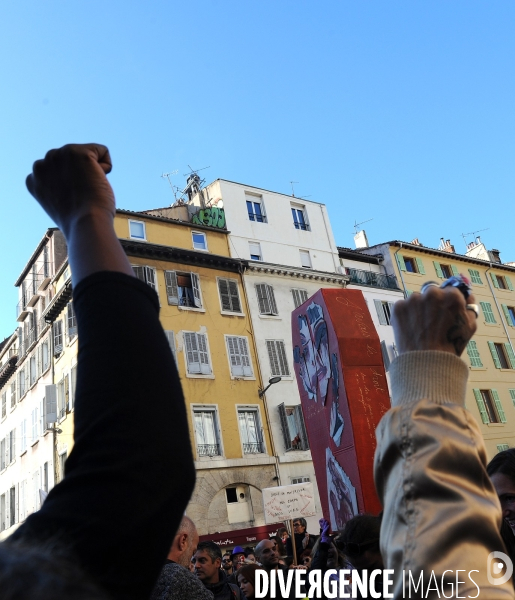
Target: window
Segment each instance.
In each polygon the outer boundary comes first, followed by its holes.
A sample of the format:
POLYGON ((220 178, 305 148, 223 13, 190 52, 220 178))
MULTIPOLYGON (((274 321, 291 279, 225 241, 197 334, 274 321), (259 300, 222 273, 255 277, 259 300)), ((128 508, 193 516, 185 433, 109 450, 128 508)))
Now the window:
POLYGON ((156 273, 155 268, 147 266, 133 265, 132 267, 136 277, 142 281, 146 283, 153 289, 157 292, 156 273))
POLYGON ((515 369, 515 355, 511 346, 510 343, 497 343, 489 341, 488 343, 490 351, 491 352, 495 367, 499 369, 515 369))
POLYGON ((261 197, 249 195, 246 194, 246 203, 249 220, 256 222, 265 223, 267 222, 261 197))
POLYGON ((199 333, 185 331, 183 334, 187 367, 187 372, 191 374, 201 374, 206 375, 212 373, 209 356, 208 348, 207 335, 199 333))
POLYGON ((1 396, 1 417, 2 419, 6 417, 7 400, 7 396, 6 392, 3 392, 1 396))
POLYGON ((198 456, 221 456, 221 448, 218 430, 216 407, 207 407, 194 408, 194 425, 198 456))
POLYGON ((6 497, 3 493, 0 497, 0 531, 4 531, 6 528, 6 497))
POLYGON ((468 269, 470 276, 471 282, 477 284, 482 284, 481 276, 479 271, 474 269, 468 269))
POLYGON ((498 452, 504 451, 509 449, 509 444, 503 443, 505 444, 498 444, 497 447, 498 452))
POLYGON ((476 401, 483 423, 487 424, 490 423, 506 423, 506 417, 497 391, 493 389, 491 390, 485 390, 473 389, 473 391, 476 401))
POLYGON ((74 310, 73 302, 69 302, 67 308, 67 321, 68 341, 72 340, 77 334, 77 327, 76 316, 74 310))
POLYGON ((6 437, 6 446, 7 460, 7 464, 9 464, 15 460, 15 451, 16 429, 12 429, 6 437))
POLYGON ((285 350, 285 344, 283 340, 266 340, 266 344, 270 363, 271 374, 273 377, 278 376, 284 376, 289 377, 290 373, 285 350))
POLYGON ((14 379, 11 384, 10 389, 10 400, 11 408, 15 407, 16 401, 16 379, 14 379))
POLYGON ((310 255, 309 251, 301 250, 299 251, 300 255, 300 259, 302 267, 308 268, 312 268, 312 264, 310 255))
POLYGON ((31 387, 36 383, 37 379, 37 362, 36 355, 32 355, 30 358, 29 363, 29 375, 30 387, 31 387))
POLYGON ((273 287, 267 284, 256 284, 256 289, 259 311, 260 315, 278 315, 278 312, 274 294, 273 287))
POLYGON ((16 490, 15 486, 12 486, 9 491, 9 504, 10 508, 9 517, 9 527, 15 526, 16 520, 16 490))
POLYGON ((388 351, 386 343, 383 339, 380 343, 384 366, 386 372, 388 372, 391 362, 388 351))
POLYGON ((493 284, 495 288, 507 290, 513 290, 513 286, 511 280, 507 275, 503 276, 497 275, 491 272, 490 274, 493 284))
POLYGON ((167 338, 173 357, 176 365, 177 366, 176 344, 175 339, 174 331, 166 331, 165 329, 165 334, 167 338))
POLYGON ((232 503, 236 503, 238 502, 237 489, 236 487, 227 487, 226 490, 226 500, 228 504, 232 503))
POLYGON ((264 452, 261 430, 259 419, 258 410, 253 408, 238 408, 238 417, 239 429, 243 447, 243 454, 255 454, 264 452))
POLYGON ((502 304, 501 306, 504 314, 507 325, 512 327, 515 326, 515 307, 510 307, 506 305, 502 304))
POLYGON ((433 262, 436 274, 439 278, 446 279, 454 275, 459 275, 459 269, 454 265, 443 265, 438 262, 434 261, 433 262))
POLYGON ((204 233, 192 232, 192 234, 193 248, 199 250, 207 250, 207 243, 206 236, 204 233))
POLYGON ((309 450, 309 445, 301 405, 291 406, 287 406, 281 404, 278 406, 286 451, 295 450, 309 450))
POLYGON ((250 357, 248 347, 248 342, 247 337, 233 336, 225 335, 226 343, 231 372, 231 375, 235 377, 252 377, 253 373, 250 361, 250 357))
POLYGON ((130 238, 135 239, 146 240, 145 227, 145 223, 141 221, 137 221, 129 220, 129 224, 130 238))
POLYGON ((165 271, 165 281, 167 293, 168 304, 175 305, 187 308, 202 308, 202 304, 200 288, 200 280, 198 275, 194 273, 184 273, 173 271, 165 271))
POLYGON ((27 481, 26 479, 20 482, 19 491, 19 518, 20 522, 24 520, 28 515, 27 505, 26 501, 27 489, 27 481))
POLYGON ((6 468, 6 439, 8 438, 3 438, 0 442, 0 471, 1 471, 6 468))
POLYGON ((301 476, 299 477, 292 477, 291 480, 291 484, 299 484, 307 482, 311 482, 310 477, 305 476, 301 476))
POLYGON ((53 327, 54 356, 58 356, 62 353, 63 349, 63 330, 62 326, 63 324, 62 320, 54 322, 53 327))
POLYGON ((25 419, 21 421, 20 430, 21 444, 20 453, 22 454, 26 451, 27 443, 27 438, 26 440, 27 432, 27 420, 25 419))
POLYGON ((510 396, 512 400, 513 405, 515 406, 515 389, 509 389, 510 396))
POLYGON ((292 206, 291 208, 293 219, 293 223, 295 228, 300 230, 309 231, 310 229, 308 224, 304 207, 296 206, 292 206))
POLYGON ((256 242, 249 242, 250 259, 253 260, 258 261, 262 261, 262 256, 260 244, 256 242))
POLYGON ((481 307, 485 320, 486 323, 491 323, 495 324, 496 322, 494 314, 490 303, 486 302, 480 302, 481 307))
POLYGON ((42 483, 44 492, 48 493, 49 489, 49 463, 45 462, 43 466, 43 479, 42 483))
POLYGON ((43 372, 44 372, 49 368, 50 364, 49 342, 48 337, 42 344, 41 349, 42 371, 43 372))
POLYGON ((303 304, 308 298, 308 293, 306 290, 300 289, 294 289, 290 290, 292 291, 293 300, 295 308, 296 308, 303 304))
POLYGON ((398 262, 400 270, 412 273, 416 273, 425 274, 425 269, 423 263, 421 259, 417 257, 415 258, 403 256, 398 253, 398 262))
POLYGON ((67 458, 67 450, 59 455, 59 462, 60 476, 60 480, 64 479, 65 473, 65 466, 67 458))
POLYGON ((27 365, 19 371, 18 376, 19 395, 20 401, 24 397, 27 392, 29 388, 28 366, 27 365))
POLYGON ((64 418, 69 410, 69 377, 66 375, 58 382, 57 387, 57 416, 58 420, 64 418))
POLYGON ((218 287, 222 311, 223 312, 228 312, 241 313, 241 307, 237 281, 232 279, 218 278, 218 287))
POLYGON ((470 340, 467 346, 467 353, 469 357, 470 361, 472 367, 483 367, 480 357, 479 351, 477 349, 476 341, 470 340))
POLYGON ((38 408, 36 408, 32 410, 31 415, 31 442, 34 443, 38 440, 39 434, 38 428, 39 424, 38 415, 38 408))
POLYGON ((392 317, 394 303, 387 301, 383 301, 374 299, 374 303, 380 324, 383 325, 391 325, 391 315, 392 317))

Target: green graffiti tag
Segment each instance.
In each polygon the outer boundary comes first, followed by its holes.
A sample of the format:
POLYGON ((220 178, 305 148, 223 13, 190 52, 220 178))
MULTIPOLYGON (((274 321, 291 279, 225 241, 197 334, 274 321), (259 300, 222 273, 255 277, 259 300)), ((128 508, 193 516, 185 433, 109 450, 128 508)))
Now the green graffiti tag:
POLYGON ((192 216, 192 223, 198 225, 202 225, 214 227, 224 229, 226 225, 225 215, 224 208, 212 207, 210 208, 200 209, 196 214, 192 216))

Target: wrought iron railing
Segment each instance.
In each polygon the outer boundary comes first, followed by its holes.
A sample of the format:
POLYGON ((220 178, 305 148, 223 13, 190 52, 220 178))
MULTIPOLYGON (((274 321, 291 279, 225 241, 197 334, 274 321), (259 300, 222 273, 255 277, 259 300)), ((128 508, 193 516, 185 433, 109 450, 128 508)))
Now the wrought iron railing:
POLYGON ((262 442, 258 442, 254 443, 243 443, 243 450, 244 454, 252 454, 263 453, 263 446, 262 442))
POLYGON ((399 289, 395 275, 388 275, 351 268, 346 268, 346 272, 350 279, 350 283, 361 285, 365 285, 389 289, 399 289))
POLYGON ((220 456, 220 444, 198 444, 197 447, 198 456, 220 456))

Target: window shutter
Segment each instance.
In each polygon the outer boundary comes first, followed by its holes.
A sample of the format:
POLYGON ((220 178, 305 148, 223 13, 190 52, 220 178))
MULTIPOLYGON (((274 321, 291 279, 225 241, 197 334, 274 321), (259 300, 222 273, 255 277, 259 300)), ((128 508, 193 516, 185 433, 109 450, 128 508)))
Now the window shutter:
POLYGON ((405 293, 406 298, 409 298, 413 293, 413 291, 411 290, 406 290, 405 293))
POLYGON ((387 349, 386 342, 383 340, 380 342, 382 355, 385 369, 386 372, 388 372, 390 364, 390 360, 387 349))
POLYGON ((512 400, 513 405, 515 406, 515 389, 509 389, 510 396, 512 400))
POLYGON ((393 315, 394 305, 394 303, 392 302, 388 302, 388 304, 390 315, 390 325, 391 323, 391 319, 393 315))
POLYGON ((507 324, 512 327, 514 326, 510 313, 509 313, 507 305, 501 304, 501 305, 504 315, 507 324))
POLYGON ((513 351, 513 349, 510 343, 506 342, 504 345, 505 351, 512 369, 515 369, 515 355, 513 351))
POLYGON ((234 280, 229 279, 228 284, 229 292, 232 305, 232 311, 240 313, 241 312, 241 308, 237 282, 234 280))
POLYGON ((145 278, 144 270, 143 266, 133 265, 132 267, 135 275, 137 278, 144 282, 146 281, 145 278))
POLYGON ((76 384, 77 372, 77 365, 74 365, 71 370, 70 379, 71 379, 70 384, 71 392, 70 397, 71 395, 71 405, 72 407, 75 403, 76 384))
POLYGON ((509 290, 513 291, 514 288, 513 287, 510 277, 506 275, 504 275, 505 280, 507 284, 509 290))
POLYGON ((42 364, 42 345, 40 344, 37 348, 36 354, 37 358, 37 377, 41 376, 41 375, 43 371, 42 364))
POLYGON ((399 267, 401 271, 406 271, 406 268, 404 259, 402 255, 401 254, 397 254, 397 258, 399 267))
POLYGON ((177 364, 176 347, 174 331, 165 331, 165 334, 169 344, 175 363, 177 367, 177 364))
POLYGON ((489 419, 485 404, 479 389, 473 389, 473 391, 476 401, 480 414, 483 423, 486 424, 490 423, 489 419))
POLYGON ((300 300, 300 297, 299 290, 295 289, 290 290, 292 291, 293 300, 295 308, 299 307, 302 303, 300 300))
POLYGON ((154 268, 152 267, 146 266, 144 267, 145 271, 145 275, 146 283, 153 289, 157 292, 156 273, 154 268))
POLYGON ((386 325, 388 324, 386 318, 386 316, 384 312, 382 301, 375 299, 374 298, 374 303, 380 324, 382 325, 386 325))
POLYGON ((270 314, 274 315, 278 315, 278 313, 273 287, 269 285, 266 285, 266 290, 269 302, 270 308, 270 314))
POLYGON ((268 340, 266 342, 272 376, 281 376, 279 361, 277 354, 275 343, 274 341, 268 340))
POLYGON ((283 438, 285 446, 285 450, 287 451, 292 449, 291 437, 289 431, 287 420, 285 406, 282 402, 278 407, 280 418, 283 435, 283 438))
POLYGON ((498 452, 504 451, 509 449, 509 444, 498 444, 497 447, 498 452))
POLYGON ((501 369, 501 362, 500 362, 494 342, 490 341, 488 341, 488 345, 491 353, 494 364, 497 369, 501 369))
POLYGON ((240 352, 243 371, 244 376, 251 376, 253 375, 250 361, 250 357, 248 349, 247 339, 244 337, 237 338, 240 352))
POLYGON ((501 423, 505 423, 507 422, 505 414, 498 394, 497 390, 493 389, 491 391, 497 411, 501 423))
POLYGON ((420 258, 416 257, 415 260, 417 265, 417 269, 420 274, 424 275, 425 273, 425 269, 422 261, 420 258))
POLYGON ((483 314, 485 318, 485 322, 490 323, 496 323, 496 322, 492 309, 491 304, 487 302, 480 302, 481 308, 483 312, 483 314))
POLYGON ((231 297, 229 291, 229 280, 225 279, 218 279, 218 285, 221 303, 222 311, 232 311, 231 297))
POLYGON ((492 281, 495 288, 499 288, 499 284, 497 278, 497 277, 494 273, 490 273, 490 276, 492 281))
POLYGON ((474 269, 468 269, 472 283, 481 284, 482 284, 482 282, 479 271, 474 269))
POLYGON ((202 308, 201 296, 200 291, 200 282, 199 277, 196 273, 191 273, 191 279, 194 298, 194 303, 196 308, 202 308))
POLYGON ((267 284, 256 284, 256 288, 259 310, 259 314, 270 314, 271 311, 270 306, 269 298, 267 292, 267 284))
POLYGON ((471 365, 473 367, 483 367, 477 347, 476 342, 471 339, 467 345, 467 353, 470 359, 471 365))
POLYGON ((302 450, 309 450, 309 443, 307 434, 302 410, 302 406, 300 404, 295 406, 295 410, 296 420, 298 424, 301 441, 301 446, 302 450))
POLYGON ((459 276, 459 269, 453 264, 451 264, 450 267, 453 275, 455 276, 459 276))
POLYGON ((195 333, 191 332, 184 332, 184 339, 186 350, 187 368, 189 373, 201 373, 200 365, 200 361, 197 343, 197 338, 195 333))
POLYGON ((436 273, 436 274, 438 277, 443 279, 444 277, 444 275, 439 262, 433 261, 434 266, 436 273))
POLYGON ((207 334, 196 334, 198 343, 201 373, 204 374, 211 374, 212 371, 209 360, 209 356, 207 348, 207 334))
POLYGON ((234 376, 243 376, 243 368, 238 345, 238 338, 233 336, 227 336, 226 340, 229 357, 231 368, 231 374, 234 376))
POLYGON ((165 281, 168 303, 170 305, 178 305, 179 302, 178 295, 177 276, 175 271, 165 271, 165 281))

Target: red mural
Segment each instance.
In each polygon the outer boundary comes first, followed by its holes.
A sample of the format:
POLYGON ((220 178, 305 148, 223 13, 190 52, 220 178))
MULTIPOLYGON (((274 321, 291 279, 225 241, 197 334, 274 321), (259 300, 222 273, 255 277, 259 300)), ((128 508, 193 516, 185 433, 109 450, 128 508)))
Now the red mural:
POLYGON ((373 479, 373 461, 376 444, 375 428, 390 405, 389 395, 379 339, 362 293, 358 290, 321 289, 292 313, 292 325, 295 369, 324 516, 331 522, 333 530, 341 529, 351 517, 361 513, 378 513, 382 508, 376 494, 373 479))

